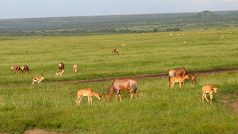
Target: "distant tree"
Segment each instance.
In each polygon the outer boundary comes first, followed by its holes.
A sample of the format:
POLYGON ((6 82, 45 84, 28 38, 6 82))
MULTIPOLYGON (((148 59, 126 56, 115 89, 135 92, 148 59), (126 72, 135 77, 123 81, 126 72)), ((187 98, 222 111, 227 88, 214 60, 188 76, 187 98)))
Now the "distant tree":
POLYGON ((153 32, 158 32, 159 31, 156 27, 155 29, 154 27, 153 32))

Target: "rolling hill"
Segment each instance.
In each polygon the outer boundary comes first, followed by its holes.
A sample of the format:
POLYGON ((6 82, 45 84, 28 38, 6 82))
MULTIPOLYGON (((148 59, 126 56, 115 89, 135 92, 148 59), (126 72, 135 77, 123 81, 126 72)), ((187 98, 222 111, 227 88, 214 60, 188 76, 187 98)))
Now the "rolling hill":
POLYGON ((238 24, 238 11, 217 11, 215 12, 207 11, 196 13, 175 13, 155 14, 133 15, 123 15, 101 16, 79 17, 64 17, 42 18, 14 19, 4 19, 0 20, 0 35, 50 35, 85 34, 111 33, 119 33, 142 32, 150 32, 171 31, 175 31, 193 28, 221 27, 236 27, 238 24))

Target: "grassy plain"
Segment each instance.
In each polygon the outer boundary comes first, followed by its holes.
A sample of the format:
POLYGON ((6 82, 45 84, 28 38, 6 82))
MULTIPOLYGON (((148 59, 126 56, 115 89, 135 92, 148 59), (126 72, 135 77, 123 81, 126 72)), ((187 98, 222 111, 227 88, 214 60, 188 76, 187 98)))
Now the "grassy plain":
POLYGON ((55 131, 69 133, 164 133, 184 133, 193 134, 202 133, 226 133, 233 134, 238 131, 238 115, 229 111, 227 107, 223 105, 220 99, 222 95, 230 93, 237 92, 238 82, 238 72, 207 75, 199 76, 197 86, 187 82, 182 90, 177 87, 173 89, 168 88, 167 78, 157 79, 150 79, 138 80, 139 87, 138 91, 139 97, 134 100, 129 101, 129 94, 123 93, 124 98, 122 102, 113 101, 107 104, 104 99, 101 103, 95 99, 92 108, 86 104, 86 97, 81 108, 75 107, 76 92, 79 88, 92 87, 96 91, 102 93, 108 88, 111 82, 75 84, 52 82, 55 81, 72 80, 126 76, 136 74, 167 72, 168 69, 181 66, 184 66, 191 70, 209 69, 227 67, 237 67, 238 47, 238 29, 216 29, 205 31, 200 30, 164 33, 125 34, 94 36, 62 36, 40 37, 0 37, 0 44, 1 61, 0 68, 0 133, 21 133, 28 129, 39 128, 55 131), (200 90, 202 85, 208 83, 217 84, 219 88, 218 93, 215 97, 214 104, 212 105, 201 103, 201 95, 200 90), (29 64, 31 70, 31 74, 15 74, 10 71, 9 67, 14 64, 29 64), (66 72, 62 78, 56 78, 54 74, 57 69, 57 63, 62 61, 66 64, 66 72), (40 74, 42 73, 46 76, 46 80, 40 85, 31 85, 31 76, 40 74), (73 74, 71 67, 74 63, 79 65, 79 73, 73 74), (119 48, 120 52, 120 56, 115 56, 111 54, 112 48, 119 48), (121 47, 121 43, 126 43, 125 47, 121 47))
POLYGON ((17 82, 30 82, 30 76, 35 75, 44 74, 48 80, 56 80, 55 73, 57 70, 57 64, 62 61, 64 62, 66 67, 64 76, 61 80, 85 79, 100 78, 120 76, 126 76, 135 74, 156 73, 167 72, 168 69, 184 66, 191 70, 210 69, 214 68, 231 67, 237 66, 238 48, 238 29, 234 28, 235 29, 216 29, 205 31, 199 30, 179 32, 173 32, 137 34, 124 34, 110 35, 88 36, 73 36, 27 37, 0 37, 0 44, 1 62, 0 67, 1 71, 0 80, 1 83, 17 82), (9 72, 12 64, 20 64, 18 65, 28 64, 32 71, 31 75, 18 75, 9 72), (78 64, 79 68, 79 73, 76 74, 72 73, 72 64, 78 64), (118 48, 120 52, 119 56, 112 55, 112 49, 118 48), (126 47, 121 46, 122 42, 126 44, 126 47))

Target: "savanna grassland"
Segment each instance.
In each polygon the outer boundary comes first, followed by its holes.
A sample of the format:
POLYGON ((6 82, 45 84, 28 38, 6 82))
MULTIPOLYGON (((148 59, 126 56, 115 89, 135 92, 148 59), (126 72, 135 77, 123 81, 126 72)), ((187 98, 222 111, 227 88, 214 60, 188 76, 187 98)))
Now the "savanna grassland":
POLYGON ((119 102, 114 99, 110 103, 106 103, 104 98, 100 103, 95 97, 92 106, 88 106, 85 98, 81 107, 75 107, 76 92, 80 88, 90 87, 102 94, 110 86, 111 81, 96 83, 80 83, 76 84, 55 82, 55 81, 74 80, 127 76, 138 74, 165 73, 168 69, 183 66, 193 71, 198 70, 222 68, 234 68, 238 66, 238 37, 238 28, 220 29, 195 30, 176 32, 125 34, 82 36, 56 36, 0 37, 0 51, 1 55, 0 74, 0 133, 22 133, 26 130, 34 128, 40 128, 48 130, 66 133, 157 133, 163 134, 174 133, 188 134, 207 133, 224 133, 233 134, 238 132, 238 117, 237 113, 232 113, 223 103, 220 98, 226 94, 237 92, 238 84, 238 75, 237 71, 232 72, 206 75, 198 75, 198 81, 195 86, 188 81, 181 90, 177 85, 174 89, 170 89, 166 78, 158 78, 138 80, 138 97, 133 100, 129 100, 129 93, 123 93, 123 101, 119 102), (215 97, 214 105, 204 104, 201 101, 201 86, 208 83, 212 83, 217 85, 219 89, 215 97), (10 66, 14 64, 28 64, 31 70, 31 74, 17 74, 10 72, 10 66), (47 79, 40 84, 31 85, 31 76, 44 74, 47 79), (60 78, 56 78, 57 64, 62 61, 65 63, 65 74, 60 78), (71 68, 73 64, 78 64, 79 68, 79 73, 73 73, 71 68), (112 49, 119 48, 120 55, 112 55, 112 49), (123 42, 127 46, 120 46, 123 42))

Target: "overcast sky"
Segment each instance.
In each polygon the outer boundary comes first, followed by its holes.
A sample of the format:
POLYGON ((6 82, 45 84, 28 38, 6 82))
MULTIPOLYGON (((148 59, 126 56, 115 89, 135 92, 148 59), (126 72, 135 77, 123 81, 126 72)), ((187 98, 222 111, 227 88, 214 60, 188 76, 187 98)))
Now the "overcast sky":
POLYGON ((238 10, 238 0, 0 0, 0 19, 13 18, 30 18, 47 17, 70 16, 81 16, 104 15, 108 15, 131 14, 135 14, 158 13, 164 13, 187 12, 198 12, 206 10, 216 11, 221 10, 238 10))

